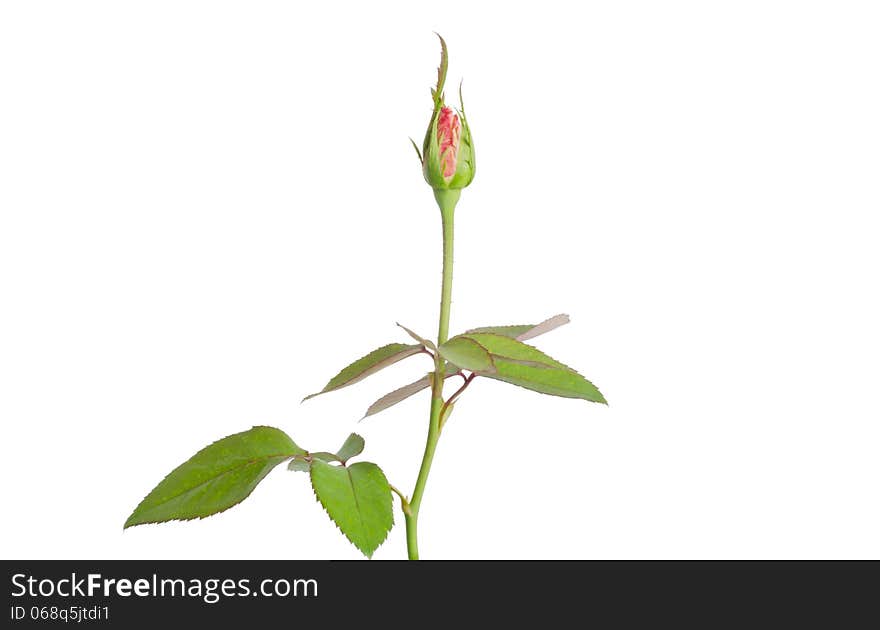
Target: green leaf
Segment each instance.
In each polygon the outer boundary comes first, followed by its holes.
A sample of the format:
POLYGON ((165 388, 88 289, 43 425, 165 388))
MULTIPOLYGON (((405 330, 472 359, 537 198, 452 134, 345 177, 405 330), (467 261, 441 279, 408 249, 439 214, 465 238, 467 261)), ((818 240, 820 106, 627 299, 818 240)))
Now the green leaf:
POLYGON ((597 388, 589 381, 578 373, 571 369, 549 368, 538 367, 501 358, 495 358, 496 372, 486 376, 542 393, 563 397, 582 399, 603 404, 607 404, 606 400, 597 388))
POLYGON ((257 426, 247 431, 228 436, 206 447, 170 473, 140 503, 125 523, 125 528, 140 524, 200 518, 224 511, 247 498, 261 480, 277 465, 288 458, 306 453, 281 430, 266 426, 257 426))
MULTIPOLYGON (((339 460, 336 454, 324 451, 320 451, 316 452, 309 452, 307 461, 311 461, 318 460, 329 463, 330 462, 338 462, 339 460)), ((287 467, 290 469, 290 466, 287 467)))
POLYGON ((326 463, 337 462, 344 464, 349 460, 362 452, 365 444, 364 440, 359 434, 351 433, 342 446, 336 453, 322 452, 305 453, 294 458, 288 465, 288 470, 303 472, 308 472, 313 461, 318 460, 326 463))
POLYGON ((336 453, 336 457, 343 463, 358 455, 363 451, 365 444, 364 438, 355 433, 352 433, 336 453))
POLYGON ((553 367, 569 369, 563 364, 553 359, 538 349, 512 338, 501 335, 486 333, 473 333, 465 335, 460 338, 474 341, 489 352, 493 359, 501 357, 524 363, 534 364, 539 367, 553 367))
POLYGON ((327 383, 324 389, 303 399, 306 400, 314 397, 355 383, 378 371, 399 361, 422 351, 421 345, 411 345, 396 343, 392 343, 377 349, 349 365, 327 383))
MULTIPOLYGON (((513 384, 542 393, 565 397, 582 399, 607 404, 603 396, 593 384, 571 368, 557 361, 539 350, 516 339, 493 333, 470 333, 451 338, 448 343, 454 342, 465 347, 461 342, 469 341, 488 352, 492 365, 492 370, 475 369, 460 362, 457 364, 478 374, 513 384)), ((443 353, 444 345, 439 348, 443 353)))
POLYGON ((480 333, 487 333, 500 335, 512 338, 517 338, 520 334, 524 334, 536 326, 533 325, 507 325, 503 326, 493 326, 481 327, 468 330, 463 334, 480 333))
POLYGON ((446 360, 466 370, 483 373, 488 373, 494 370, 492 358, 488 350, 475 340, 462 336, 456 336, 440 345, 438 351, 446 360))
POLYGON ((330 517, 343 533, 361 552, 370 557, 387 536, 393 524, 392 496, 389 484, 382 470, 373 463, 361 462, 348 466, 336 466, 316 460, 312 463, 310 475, 315 495, 330 517))
POLYGON ((570 322, 569 316, 565 314, 560 314, 549 318, 537 325, 526 325, 494 326, 477 328, 466 331, 464 334, 475 333, 489 333, 501 335, 517 339, 523 341, 544 334, 570 322))
POLYGON ((290 461, 288 465, 288 470, 292 471, 303 472, 310 472, 311 462, 303 458, 299 457, 296 457, 290 461))

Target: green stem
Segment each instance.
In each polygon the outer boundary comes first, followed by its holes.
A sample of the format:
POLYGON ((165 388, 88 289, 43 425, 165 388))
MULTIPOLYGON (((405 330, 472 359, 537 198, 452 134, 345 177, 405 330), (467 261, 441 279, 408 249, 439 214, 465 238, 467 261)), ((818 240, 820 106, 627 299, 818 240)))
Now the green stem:
POLYGON ((442 282, 438 337, 438 346, 448 339, 449 320, 450 316, 453 269, 454 230, 454 210, 460 194, 460 190, 435 191, 435 196, 441 209, 443 233, 443 255, 442 282))
POLYGON ((412 497, 409 503, 410 514, 405 514, 406 524, 408 556, 410 560, 419 560, 417 531, 419 510, 439 437, 439 412, 442 405, 442 398, 432 396, 429 431, 421 466, 412 497))
MULTIPOLYGON (((445 363, 438 353, 435 357, 435 370, 433 374, 432 393, 428 433, 423 458, 412 496, 409 502, 409 514, 405 514, 406 524, 408 556, 411 560, 419 559, 417 530, 419 510, 430 471, 440 434, 440 416, 444 401, 442 395, 445 372, 445 363)), ((443 266, 440 311, 437 345, 444 343, 448 338, 453 268, 454 210, 460 195, 460 190, 435 190, 435 197, 441 211, 443 231, 443 266)))

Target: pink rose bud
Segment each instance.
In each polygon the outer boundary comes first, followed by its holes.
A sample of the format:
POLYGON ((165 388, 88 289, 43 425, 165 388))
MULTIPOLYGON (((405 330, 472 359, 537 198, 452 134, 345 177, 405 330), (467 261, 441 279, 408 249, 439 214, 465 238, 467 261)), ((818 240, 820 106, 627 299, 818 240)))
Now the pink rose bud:
POLYGON ((435 191, 444 190, 459 190, 469 185, 474 178, 475 168, 475 158, 471 132, 464 113, 464 107, 457 111, 446 105, 443 91, 448 63, 447 48, 441 36, 441 63, 438 69, 438 84, 432 91, 434 106, 432 117, 420 153, 425 180, 435 191))
POLYGON ((461 133, 461 125, 458 117, 450 107, 443 106, 438 119, 437 132, 439 146, 441 167, 444 178, 451 178, 455 173, 461 133))

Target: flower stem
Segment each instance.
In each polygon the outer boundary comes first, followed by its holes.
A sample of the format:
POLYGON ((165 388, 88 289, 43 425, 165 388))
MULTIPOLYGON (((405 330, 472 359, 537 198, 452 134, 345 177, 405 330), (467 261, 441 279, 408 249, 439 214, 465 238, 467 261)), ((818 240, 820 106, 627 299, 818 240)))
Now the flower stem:
POLYGON ((441 209, 443 233, 443 253, 442 284, 439 323, 438 334, 438 346, 448 339, 449 320, 450 316, 453 268, 454 230, 454 211, 460 194, 460 190, 451 190, 447 191, 435 191, 435 196, 441 209))
MULTIPOLYGON (((417 531, 419 510, 430 471, 440 434, 441 410, 445 407, 442 394, 445 375, 445 363, 438 353, 435 357, 435 369, 433 374, 432 393, 427 441, 420 469, 409 506, 409 514, 405 514, 406 524, 408 556, 411 560, 419 560, 417 531)), ((435 197, 441 211, 443 231, 443 266, 440 311, 437 344, 438 346, 447 341, 451 306, 451 296, 453 268, 454 210, 460 195, 460 190, 435 190, 435 197)))

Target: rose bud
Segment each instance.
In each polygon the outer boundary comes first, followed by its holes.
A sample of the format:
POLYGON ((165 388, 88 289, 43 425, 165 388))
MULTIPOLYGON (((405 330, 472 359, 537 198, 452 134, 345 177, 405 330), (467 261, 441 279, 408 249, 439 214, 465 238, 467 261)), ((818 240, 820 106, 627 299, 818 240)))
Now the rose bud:
POLYGON ((459 190, 469 185, 474 178, 475 170, 475 157, 471 133, 464 112, 463 101, 459 110, 446 106, 443 91, 448 63, 447 48, 444 40, 441 36, 441 63, 438 69, 438 86, 432 90, 434 105, 432 117, 425 137, 420 155, 425 180, 435 191, 446 190, 459 190))

